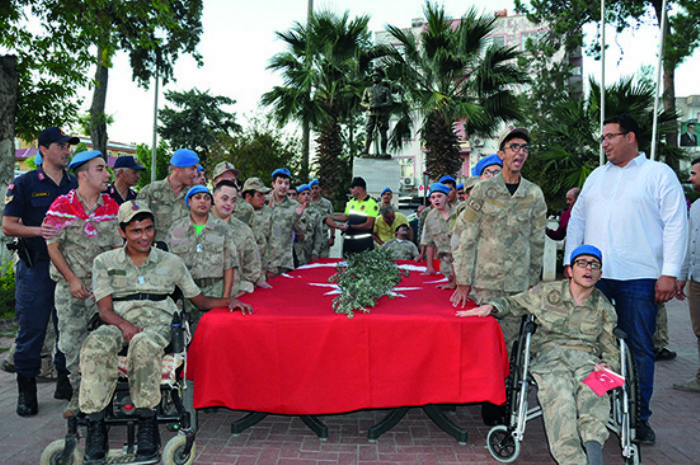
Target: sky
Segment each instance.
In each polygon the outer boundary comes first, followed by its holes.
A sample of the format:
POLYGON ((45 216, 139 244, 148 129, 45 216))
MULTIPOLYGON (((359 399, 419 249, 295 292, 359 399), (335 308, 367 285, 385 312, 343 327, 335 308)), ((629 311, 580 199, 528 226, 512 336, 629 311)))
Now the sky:
MULTIPOLYGON (((187 90, 194 88, 234 99, 238 102, 226 110, 236 112, 238 122, 245 126, 248 118, 265 111, 259 104, 260 95, 283 83, 279 75, 266 69, 272 56, 284 50, 283 43, 276 39, 275 32, 289 30, 295 21, 306 22, 308 0, 256 0, 250 1, 204 0, 203 33, 198 50, 203 55, 204 65, 199 69, 189 56, 181 56, 175 67, 175 81, 160 87, 159 106, 164 106, 163 90, 187 90)), ((125 143, 153 143, 154 89, 144 90, 132 81, 127 57, 120 53, 115 59, 109 78, 106 112, 114 116, 115 122, 107 128, 110 140, 125 143)), ((642 64, 656 65, 655 52, 658 48, 658 29, 651 26, 617 36, 612 31, 607 34, 610 47, 606 69, 606 81, 610 83, 621 75, 629 75, 639 69, 642 64), (621 50, 624 54, 620 62, 621 50)), ((351 18, 365 13, 371 16, 369 26, 371 31, 383 30, 386 24, 408 27, 412 19, 423 17, 424 0, 314 0, 315 11, 328 8, 338 13, 349 10, 351 18)), ((490 14, 497 10, 507 9, 509 15, 515 14, 512 0, 442 0, 448 16, 459 17, 472 5, 484 13, 490 14)), ((690 70, 700 68, 700 51, 676 70, 676 96, 700 94, 700 82, 690 70)), ((584 74, 600 78, 600 63, 589 59, 584 59, 584 74)), ((87 113, 92 95, 86 90, 84 108, 87 113)))

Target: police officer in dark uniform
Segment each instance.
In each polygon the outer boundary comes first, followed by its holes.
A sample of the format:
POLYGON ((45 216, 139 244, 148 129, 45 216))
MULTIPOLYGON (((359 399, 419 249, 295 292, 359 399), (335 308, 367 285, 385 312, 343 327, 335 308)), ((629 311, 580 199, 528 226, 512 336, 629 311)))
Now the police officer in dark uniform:
MULTIPOLYGON (((49 272, 50 259, 47 250, 46 240, 55 236, 57 231, 43 222, 49 206, 56 198, 77 187, 77 180, 65 171, 72 151, 70 146, 79 143, 79 138, 65 135, 58 127, 48 127, 41 132, 38 139, 40 153, 43 159, 42 166, 15 179, 9 186, 6 196, 2 229, 5 235, 21 238, 28 253, 20 255, 15 274, 16 286, 16 313, 19 327, 16 339, 15 366, 19 391, 17 414, 21 416, 32 416, 38 413, 36 378, 40 370, 40 354, 49 318, 56 324, 56 311, 54 305, 55 282, 50 279, 49 272)), ((63 354, 57 351, 54 362, 57 368, 58 378, 54 398, 69 400, 72 394, 63 354)))
POLYGON ((140 178, 141 174, 146 168, 137 164, 133 156, 121 156, 116 159, 113 166, 114 182, 108 186, 107 194, 120 205, 126 201, 136 199, 137 194, 133 191, 132 187, 136 186, 140 178))

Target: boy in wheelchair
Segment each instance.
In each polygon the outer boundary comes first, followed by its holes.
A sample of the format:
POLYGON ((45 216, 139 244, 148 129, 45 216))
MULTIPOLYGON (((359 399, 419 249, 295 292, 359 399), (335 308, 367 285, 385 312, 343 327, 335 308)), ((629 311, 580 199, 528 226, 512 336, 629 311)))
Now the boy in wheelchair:
POLYGON ((88 336, 81 350, 82 383, 80 389, 80 411, 87 416, 87 430, 85 450, 85 463, 96 464, 105 462, 108 446, 105 411, 110 404, 118 378, 118 355, 124 344, 128 343, 127 370, 131 400, 135 407, 138 420, 137 445, 137 461, 158 460, 160 443, 156 413, 156 408, 160 402, 161 361, 164 349, 170 342, 172 316, 178 309, 169 296, 177 285, 186 297, 201 309, 228 306, 230 310, 239 309, 244 313, 252 313, 251 307, 233 298, 213 298, 202 295, 181 259, 174 255, 151 247, 155 231, 153 214, 144 202, 130 201, 121 205, 118 213, 119 231, 125 242, 125 247, 97 255, 93 267, 94 294, 103 324, 88 336))
POLYGON ((537 382, 539 398, 551 453, 558 463, 569 465, 602 464, 602 446, 609 436, 607 425, 610 415, 610 401, 608 396, 599 396, 588 386, 582 382, 592 371, 606 369, 618 370, 620 356, 617 342, 613 332, 616 325, 616 313, 611 304, 595 286, 601 276, 602 254, 598 248, 583 244, 572 252, 571 259, 573 277, 569 280, 541 284, 523 293, 510 297, 496 298, 477 308, 457 312, 458 316, 496 316, 533 314, 538 327, 532 338, 530 372, 537 382))

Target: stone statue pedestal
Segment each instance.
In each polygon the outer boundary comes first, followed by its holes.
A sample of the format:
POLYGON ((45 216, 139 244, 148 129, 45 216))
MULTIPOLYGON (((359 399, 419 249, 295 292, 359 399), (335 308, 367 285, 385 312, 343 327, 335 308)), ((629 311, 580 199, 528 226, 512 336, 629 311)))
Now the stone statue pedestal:
POLYGON ((378 198, 384 188, 389 187, 394 194, 395 199, 398 199, 398 195, 400 186, 400 165, 398 159, 389 159, 365 158, 355 157, 353 164, 353 177, 360 177, 364 178, 367 184, 367 192, 373 197, 378 198))

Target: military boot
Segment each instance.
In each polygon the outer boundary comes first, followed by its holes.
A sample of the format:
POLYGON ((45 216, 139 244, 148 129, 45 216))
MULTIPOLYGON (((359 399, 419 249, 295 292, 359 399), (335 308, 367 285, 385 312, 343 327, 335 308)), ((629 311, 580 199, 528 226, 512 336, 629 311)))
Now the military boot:
POLYGON ((69 382, 68 372, 63 370, 59 370, 57 374, 57 379, 56 388, 54 394, 54 399, 62 400, 66 400, 70 401, 72 397, 73 391, 70 381, 69 382))
POLYGON ((108 443, 107 430, 104 419, 104 411, 87 415, 87 429, 85 441, 85 450, 84 461, 85 465, 99 465, 104 463, 108 450, 108 443))
POLYGON ((37 394, 36 377, 26 377, 18 373, 17 375, 18 393, 19 392, 16 412, 19 416, 26 417, 33 416, 38 413, 38 405, 37 394))
POLYGON ((156 410, 141 408, 136 412, 139 418, 137 436, 137 459, 142 460, 151 460, 159 457, 160 439, 159 430, 156 415, 156 410))

